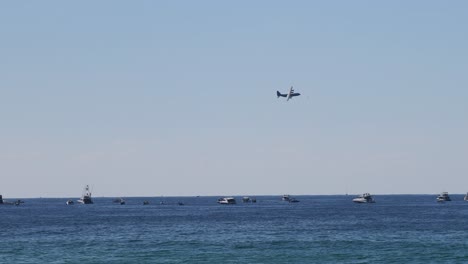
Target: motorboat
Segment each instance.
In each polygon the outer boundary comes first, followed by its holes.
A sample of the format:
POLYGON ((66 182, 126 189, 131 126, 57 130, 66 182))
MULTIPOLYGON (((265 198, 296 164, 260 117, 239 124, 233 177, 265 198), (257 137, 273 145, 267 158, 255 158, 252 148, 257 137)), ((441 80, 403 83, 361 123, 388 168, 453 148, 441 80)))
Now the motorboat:
POLYGON ((68 205, 73 205, 74 204, 73 200, 67 200, 66 203, 68 205))
POLYGON ((464 197, 464 201, 468 201, 468 192, 464 197))
POLYGON ((235 198, 231 197, 227 197, 223 198, 219 198, 218 201, 219 204, 236 204, 236 202, 235 198))
POLYGON ((120 205, 124 205, 125 204, 125 200, 122 198, 118 198, 113 201, 115 203, 119 203, 120 205))
POLYGON ((296 199, 287 194, 285 194, 284 196, 283 194, 282 201, 285 201, 291 203, 296 203, 300 201, 296 199))
POLYGON ((82 197, 78 200, 79 203, 86 204, 93 204, 92 198, 91 197, 91 193, 89 189, 89 185, 86 185, 86 186, 83 193, 82 197))
POLYGON ((144 200, 143 205, 149 205, 149 201, 145 201, 144 200))
POLYGON ((243 197, 242 200, 243 203, 250 203, 251 201, 250 197, 243 197))
POLYGON ((440 202, 451 201, 451 199, 448 194, 448 192, 443 192, 437 197, 436 201, 437 199, 437 202, 440 202))
POLYGON ((374 198, 369 194, 371 193, 365 193, 352 200, 352 201, 356 203, 375 203, 375 202, 374 198))

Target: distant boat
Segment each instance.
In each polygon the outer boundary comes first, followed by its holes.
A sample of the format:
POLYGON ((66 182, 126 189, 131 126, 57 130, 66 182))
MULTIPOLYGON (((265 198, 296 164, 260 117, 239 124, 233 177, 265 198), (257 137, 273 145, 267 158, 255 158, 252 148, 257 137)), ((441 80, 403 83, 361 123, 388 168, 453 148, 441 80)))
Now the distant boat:
POLYGON ((144 200, 143 205, 149 205, 149 201, 145 201, 144 200))
POLYGON ((222 198, 218 199, 218 203, 221 204, 236 204, 236 200, 232 197, 224 197, 226 198, 222 198))
POLYGON ((358 196, 358 197, 353 199, 352 201, 356 203, 375 203, 375 201, 372 196, 368 193, 364 193, 363 195, 358 196))
POLYGON ((468 193, 464 196, 464 200, 467 201, 468 201, 468 193))
POLYGON ((91 193, 89 189, 89 185, 86 185, 84 192, 82 196, 83 197, 79 199, 78 202, 84 204, 93 204, 92 198, 91 197, 91 193))
POLYGON ((290 203, 296 203, 300 201, 296 199, 287 194, 285 194, 284 196, 283 194, 282 201, 286 201, 290 203))
POLYGON ((122 198, 118 198, 116 199, 112 202, 117 203, 118 203, 122 205, 126 204, 125 203, 125 200, 122 198))
POLYGON ((22 203, 24 203, 24 201, 20 200, 14 201, 16 202, 11 202, 4 200, 3 199, 2 195, 0 195, 0 205, 17 205, 17 206, 21 204, 22 203))
POLYGON ((451 199, 448 194, 448 192, 443 192, 437 197, 436 201, 437 199, 437 202, 440 202, 451 201, 451 199))
POLYGON ((69 205, 73 205, 74 204, 73 200, 67 200, 66 204, 69 205))
POLYGON ((256 198, 246 197, 248 196, 244 197, 243 196, 242 201, 244 203, 256 203, 256 198))

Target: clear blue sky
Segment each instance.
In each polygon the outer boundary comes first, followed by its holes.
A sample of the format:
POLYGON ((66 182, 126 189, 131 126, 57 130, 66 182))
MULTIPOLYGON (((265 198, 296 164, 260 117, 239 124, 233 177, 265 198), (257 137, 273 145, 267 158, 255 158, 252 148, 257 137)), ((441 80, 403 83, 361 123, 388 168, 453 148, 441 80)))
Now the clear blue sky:
POLYGON ((0 4, 0 193, 7 197, 78 197, 86 184, 91 185, 96 196, 283 194, 406 193, 468 192, 468 5, 466 1, 200 1, 7 1, 0 4), (276 90, 285 91, 292 85, 303 95, 288 102, 275 96, 276 90))

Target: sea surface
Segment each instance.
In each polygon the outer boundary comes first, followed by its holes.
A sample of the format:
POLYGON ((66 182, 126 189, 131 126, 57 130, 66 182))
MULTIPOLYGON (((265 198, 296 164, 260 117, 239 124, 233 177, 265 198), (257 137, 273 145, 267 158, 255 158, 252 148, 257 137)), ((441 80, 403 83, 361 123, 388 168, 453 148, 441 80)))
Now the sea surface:
POLYGON ((124 197, 126 205, 113 203, 113 198, 95 198, 92 205, 65 205, 66 199, 22 199, 26 202, 18 206, 6 205, 0 206, 0 263, 468 263, 468 202, 463 201, 463 195, 451 195, 452 202, 436 203, 436 195, 375 195, 376 204, 355 204, 351 201, 355 196, 294 196, 300 203, 290 203, 282 201, 280 196, 256 196, 257 203, 242 203, 242 197, 236 197, 237 205, 217 205, 217 197, 124 197), (150 205, 142 205, 145 200, 149 201, 150 205))

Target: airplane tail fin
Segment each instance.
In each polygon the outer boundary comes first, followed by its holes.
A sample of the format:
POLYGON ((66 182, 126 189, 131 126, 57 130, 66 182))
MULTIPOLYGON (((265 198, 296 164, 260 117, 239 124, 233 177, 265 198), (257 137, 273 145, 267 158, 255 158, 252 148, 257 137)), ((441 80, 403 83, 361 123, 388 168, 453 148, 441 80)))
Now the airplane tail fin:
POLYGON ((280 97, 287 97, 287 94, 282 94, 278 91, 277 90, 277 95, 278 99, 280 97))

